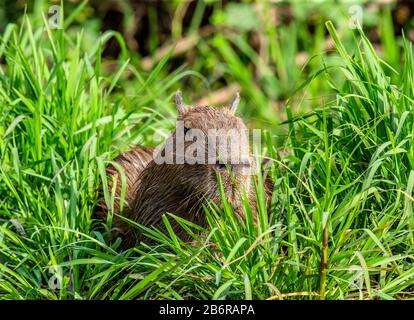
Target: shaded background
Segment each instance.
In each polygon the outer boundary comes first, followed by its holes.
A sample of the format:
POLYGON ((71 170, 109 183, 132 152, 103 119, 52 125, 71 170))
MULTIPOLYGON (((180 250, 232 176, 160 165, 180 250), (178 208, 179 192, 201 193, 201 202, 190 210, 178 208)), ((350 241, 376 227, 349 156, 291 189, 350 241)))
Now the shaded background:
MULTIPOLYGON (((407 38, 414 40, 413 6, 411 1, 220 1, 103 1, 93 0, 85 2, 73 0, 64 2, 65 17, 75 12, 69 31, 74 33, 84 29, 84 47, 91 46, 99 34, 107 30, 115 30, 123 35, 133 66, 143 73, 149 73, 168 52, 173 51, 163 74, 186 71, 179 84, 188 100, 200 104, 225 104, 235 92, 240 90, 243 98, 241 109, 245 118, 255 126, 268 127, 286 119, 287 108, 296 114, 319 106, 333 97, 329 85, 322 76, 303 87, 305 81, 322 70, 329 59, 332 59, 332 42, 327 33, 324 23, 328 20, 333 21, 344 43, 351 43, 354 31, 350 26, 355 9, 361 8, 363 28, 384 60, 397 70, 401 67, 400 55, 402 31, 403 27, 407 38)), ((41 14, 46 12, 51 5, 60 4, 60 1, 19 1, 0 0, 0 33, 4 30, 7 23, 19 21, 26 9, 34 22, 42 23, 41 14)), ((116 38, 111 38, 107 44, 104 53, 107 70, 111 72, 114 63, 121 55, 121 46, 116 38)), ((134 86, 133 79, 129 80, 131 94, 134 86)))

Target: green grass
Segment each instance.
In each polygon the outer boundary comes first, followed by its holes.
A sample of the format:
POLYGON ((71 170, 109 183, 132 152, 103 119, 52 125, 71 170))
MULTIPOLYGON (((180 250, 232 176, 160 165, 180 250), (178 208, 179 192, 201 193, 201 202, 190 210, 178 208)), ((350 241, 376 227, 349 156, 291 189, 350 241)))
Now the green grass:
MULTIPOLYGON (((241 113, 254 124, 260 124, 268 129, 264 135, 267 148, 259 151, 275 160, 270 172, 275 185, 270 218, 266 213, 262 181, 257 181, 259 224, 254 226, 246 203, 247 221, 238 222, 224 198, 222 210, 217 207, 205 208, 210 228, 202 231, 202 236, 195 232, 199 227, 171 215, 165 215, 167 234, 150 228, 145 231, 158 245, 141 244, 127 251, 119 250, 119 240, 109 244, 105 230, 110 228, 110 221, 94 221, 92 215, 106 167, 115 156, 135 143, 150 145, 154 135, 173 126, 173 94, 188 78, 210 73, 196 67, 192 70, 181 68, 167 72, 171 58, 167 55, 147 73, 134 66, 137 57, 128 52, 121 36, 112 32, 104 33, 92 44, 84 46, 84 34, 33 27, 27 16, 21 25, 9 25, 1 37, 0 56, 5 65, 0 72, 0 298, 5 299, 298 299, 390 299, 413 298, 414 278, 414 217, 413 213, 414 161, 413 129, 414 65, 411 43, 404 40, 399 50, 390 50, 394 43, 391 32, 383 33, 388 46, 384 57, 380 58, 362 31, 355 30, 344 44, 331 22, 319 25, 319 30, 327 29, 334 42, 335 53, 325 54, 317 45, 312 51, 322 63, 310 61, 308 69, 301 72, 288 67, 291 54, 282 43, 271 43, 274 61, 287 61, 274 72, 270 66, 262 79, 269 86, 262 91, 240 59, 247 56, 254 62, 257 58, 245 38, 216 35, 199 45, 209 56, 220 54, 226 78, 241 84, 244 98, 241 113), (109 71, 101 57, 105 42, 115 36, 123 51, 114 71, 109 71), (281 114, 271 111, 268 97, 288 98, 285 119, 276 129, 274 124, 282 118, 281 114), (193 243, 183 243, 168 227, 170 219, 176 219, 194 238, 193 243), (277 152, 282 148, 291 150, 288 157, 281 160, 277 152), (297 107, 296 94, 303 96, 297 107), (244 53, 237 54, 232 43, 244 53), (315 101, 315 97, 324 97, 323 102, 315 101), (273 93, 274 86, 283 91, 273 93)), ((106 190, 106 201, 111 202, 112 190, 106 190)), ((268 27, 269 39, 274 31, 268 27)))

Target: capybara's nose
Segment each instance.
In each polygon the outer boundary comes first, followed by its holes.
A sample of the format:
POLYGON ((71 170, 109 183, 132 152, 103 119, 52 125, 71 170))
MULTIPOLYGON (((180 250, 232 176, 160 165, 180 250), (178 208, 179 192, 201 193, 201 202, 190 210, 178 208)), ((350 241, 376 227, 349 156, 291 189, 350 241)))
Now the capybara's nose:
POLYGON ((247 159, 247 161, 241 161, 240 163, 236 163, 232 165, 232 171, 236 174, 240 174, 245 175, 249 174, 250 170, 250 163, 247 159))

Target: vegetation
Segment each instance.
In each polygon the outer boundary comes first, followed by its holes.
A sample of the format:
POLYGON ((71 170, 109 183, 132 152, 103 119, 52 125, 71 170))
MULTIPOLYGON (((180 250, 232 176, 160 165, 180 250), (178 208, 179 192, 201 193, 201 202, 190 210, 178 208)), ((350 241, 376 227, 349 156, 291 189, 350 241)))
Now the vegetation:
MULTIPOLYGON (((4 28, 0 43, 0 243, 0 299, 408 299, 414 296, 414 217, 413 213, 414 163, 413 115, 414 89, 414 62, 411 42, 403 35, 396 35, 389 7, 384 8, 371 19, 381 22, 381 36, 377 44, 366 37, 372 27, 350 29, 345 15, 324 23, 318 20, 312 33, 301 16, 302 7, 294 7, 297 21, 276 27, 266 16, 275 5, 264 4, 259 8, 263 14, 243 20, 246 25, 234 26, 234 16, 251 14, 251 3, 210 4, 200 1, 185 33, 179 12, 173 21, 172 38, 178 45, 157 50, 160 40, 153 29, 147 60, 133 50, 120 33, 112 31, 91 35, 92 27, 81 29, 77 20, 90 4, 84 2, 67 11, 62 29, 51 29, 43 2, 39 1, 32 12, 4 28), (205 208, 210 228, 200 235, 193 231, 201 228, 168 213, 164 217, 168 229, 170 219, 176 219, 194 238, 193 243, 184 243, 170 231, 165 234, 155 229, 145 231, 158 245, 141 244, 127 251, 119 250, 121 239, 111 244, 107 236, 112 216, 106 221, 94 220, 93 213, 101 186, 106 184, 105 168, 115 156, 135 144, 155 145, 174 124, 173 93, 180 88, 190 101, 203 98, 221 102, 217 90, 224 86, 230 95, 241 88, 242 100, 240 113, 252 127, 263 128, 264 149, 258 153, 274 160, 269 172, 275 185, 270 218, 267 214, 260 174, 256 182, 260 223, 255 227, 248 213, 246 222, 237 221, 225 198, 221 209, 217 206, 205 208), (183 65, 176 48, 194 37, 197 44, 186 48, 192 54, 183 65), (213 11, 210 33, 202 38, 202 18, 208 7, 213 11), (249 37, 258 24, 262 47, 257 51, 249 37), (120 52, 114 59, 103 52, 114 40, 120 52), (297 63, 304 52, 306 62, 297 63), (228 32, 216 30, 224 24, 228 32), (325 50, 328 42, 333 50, 325 50)), ((104 187, 105 201, 110 205, 114 192, 104 187)), ((171 10, 184 10, 182 3, 171 5, 171 10)), ((337 5, 328 4, 326 12, 337 5)))

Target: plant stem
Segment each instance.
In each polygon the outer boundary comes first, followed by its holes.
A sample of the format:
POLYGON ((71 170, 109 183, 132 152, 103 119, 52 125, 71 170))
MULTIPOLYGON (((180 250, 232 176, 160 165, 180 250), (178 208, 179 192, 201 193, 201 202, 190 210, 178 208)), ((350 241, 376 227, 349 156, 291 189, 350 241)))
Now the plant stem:
POLYGON ((328 248, 328 233, 327 224, 326 224, 323 229, 322 249, 321 260, 320 267, 321 265, 320 272, 320 290, 319 288, 320 294, 320 298, 321 300, 325 300, 326 275, 327 271, 328 248))

